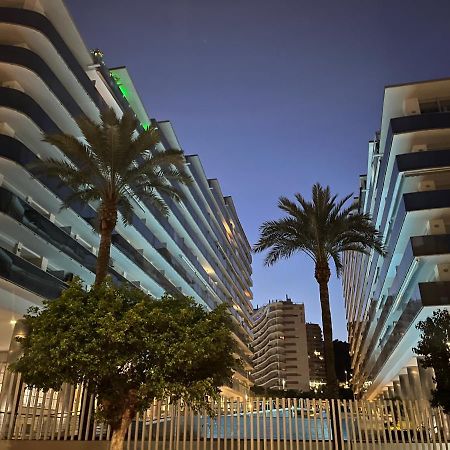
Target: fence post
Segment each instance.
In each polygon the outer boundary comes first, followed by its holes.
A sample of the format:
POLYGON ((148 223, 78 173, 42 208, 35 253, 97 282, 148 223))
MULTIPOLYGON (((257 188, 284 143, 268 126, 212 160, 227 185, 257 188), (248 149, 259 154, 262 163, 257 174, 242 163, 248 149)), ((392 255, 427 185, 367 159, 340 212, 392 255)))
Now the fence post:
MULTIPOLYGON (((331 410, 331 419, 330 421, 332 425, 332 430, 333 448, 336 450, 343 450, 342 432, 341 427, 341 421, 339 420, 340 414, 335 411, 331 410)), ((336 402, 336 409, 339 410, 340 406, 339 399, 330 399, 331 402, 336 402)))

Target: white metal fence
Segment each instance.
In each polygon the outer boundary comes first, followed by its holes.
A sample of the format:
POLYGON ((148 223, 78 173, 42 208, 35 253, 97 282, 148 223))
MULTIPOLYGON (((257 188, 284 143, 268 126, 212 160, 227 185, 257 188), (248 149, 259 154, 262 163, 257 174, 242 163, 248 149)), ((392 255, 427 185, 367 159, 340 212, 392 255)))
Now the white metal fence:
MULTIPOLYGON (((137 416, 129 428, 127 436, 127 449, 154 450, 158 449, 179 450, 206 450, 212 448, 220 450, 287 450, 340 448, 375 449, 397 444, 402 448, 450 448, 450 419, 439 409, 431 409, 425 401, 400 401, 384 400, 369 402, 363 401, 268 398, 255 397, 247 399, 225 398, 211 405, 215 413, 212 418, 204 410, 197 413, 181 402, 155 401, 151 408, 137 416)), ((0 394, 0 439, 29 440, 109 440, 111 428, 96 422, 94 415, 97 401, 80 387, 65 386, 58 392, 29 389, 22 383, 19 375, 6 372, 0 394)))

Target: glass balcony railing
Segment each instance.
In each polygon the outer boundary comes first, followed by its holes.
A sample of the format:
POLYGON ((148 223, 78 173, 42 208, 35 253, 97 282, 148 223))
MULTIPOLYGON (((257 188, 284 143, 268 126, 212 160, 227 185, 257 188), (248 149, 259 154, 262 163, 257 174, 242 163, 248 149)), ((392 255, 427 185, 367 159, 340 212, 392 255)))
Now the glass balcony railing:
POLYGON ((0 248, 0 276, 5 279, 42 297, 48 299, 53 299, 59 297, 63 289, 67 286, 63 281, 47 272, 44 271, 30 262, 11 252, 3 248, 0 248))
MULTIPOLYGON (((71 235, 64 231, 46 217, 36 210, 30 205, 3 187, 0 187, 0 211, 6 214, 25 226, 44 240, 52 245, 63 253, 94 273, 96 266, 96 256, 84 246, 75 240, 71 235)), ((126 279, 110 266, 109 273, 114 281, 126 282, 126 279)))
POLYGON ((112 242, 116 248, 120 251, 147 274, 167 292, 173 294, 179 290, 154 266, 139 252, 120 235, 115 233, 112 237, 112 242))
POLYGON ((422 304, 420 300, 420 293, 418 287, 417 287, 406 302, 403 305, 403 310, 394 326, 390 327, 389 334, 381 340, 380 346, 381 350, 378 355, 374 355, 375 364, 371 370, 371 377, 374 379, 378 374, 387 361, 414 321, 414 319, 422 307, 422 304))
MULTIPOLYGON (((182 238, 177 234, 168 221, 153 205, 145 203, 147 207, 150 211, 164 227, 169 236, 174 240, 186 256, 192 265, 205 280, 209 280, 210 278, 190 249, 187 246, 182 238)), ((164 198, 171 210, 186 230, 191 236, 195 236, 195 234, 190 226, 178 209, 178 207, 172 199, 164 197, 164 198)), ((209 232, 204 227, 200 220, 197 223, 207 239, 215 253, 225 259, 216 244, 211 240, 209 232)), ((220 268, 218 268, 215 272, 218 277, 229 290, 233 289, 229 282, 224 277, 220 268)), ((210 252, 196 239, 196 245, 205 258, 205 259, 209 259, 210 252)), ((218 295, 221 301, 226 301, 226 297, 225 294, 210 283, 208 283, 209 287, 218 295)), ((190 204, 185 204, 186 208, 193 214, 190 204)), ((232 280, 238 285, 236 277, 232 280)), ((234 277, 229 273, 230 276, 234 277)))
POLYGON ((411 238, 411 243, 413 248, 414 256, 424 256, 444 254, 450 253, 450 235, 446 234, 436 235, 416 236, 411 238))
POLYGON ((419 289, 423 306, 436 306, 441 307, 446 306, 450 306, 450 281, 436 281, 434 282, 419 283, 419 289))

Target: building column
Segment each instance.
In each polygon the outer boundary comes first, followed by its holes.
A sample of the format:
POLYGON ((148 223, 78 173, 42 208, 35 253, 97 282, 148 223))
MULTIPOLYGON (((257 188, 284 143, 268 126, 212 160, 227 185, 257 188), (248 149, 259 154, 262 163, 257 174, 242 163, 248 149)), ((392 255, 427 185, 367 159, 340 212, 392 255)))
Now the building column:
POLYGON ((412 399, 411 391, 410 387, 409 378, 407 374, 400 374, 399 377, 402 395, 401 399, 404 400, 408 399, 412 399))
POLYGON ((6 368, 3 380, 2 389, 0 393, 0 410, 10 414, 5 414, 5 422, 3 425, 3 435, 0 435, 0 439, 6 439, 6 434, 8 429, 12 429, 17 418, 15 412, 17 405, 21 400, 20 395, 18 399, 15 395, 15 391, 19 392, 19 389, 22 383, 20 373, 10 372, 7 368, 10 364, 18 359, 22 352, 21 345, 16 341, 15 337, 25 335, 25 329, 22 321, 21 320, 15 323, 10 344, 9 351, 3 355, 4 362, 2 361, 6 368))
POLYGON ((401 399, 403 398, 400 382, 399 380, 393 382, 394 397, 392 398, 401 399))
POLYGON ((407 367, 407 373, 411 390, 411 396, 412 394, 411 400, 420 400, 424 399, 424 395, 421 384, 419 374, 419 370, 417 366, 407 367))
POLYGON ((418 368, 420 381, 422 389, 423 394, 423 398, 429 401, 431 401, 432 391, 435 387, 435 384, 433 380, 434 376, 434 370, 431 368, 423 368, 419 362, 418 368))
POLYGON ((395 393, 394 388, 393 386, 389 386, 388 389, 388 399, 392 399, 395 398, 395 393))

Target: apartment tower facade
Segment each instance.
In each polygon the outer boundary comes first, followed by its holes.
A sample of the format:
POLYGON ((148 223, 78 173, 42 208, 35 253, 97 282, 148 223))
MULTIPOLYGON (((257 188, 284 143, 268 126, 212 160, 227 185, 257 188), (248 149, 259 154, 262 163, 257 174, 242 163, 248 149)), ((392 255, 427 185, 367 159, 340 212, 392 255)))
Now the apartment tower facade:
POLYGON ((450 309, 450 79, 385 87, 381 129, 369 146, 367 174, 360 179, 359 203, 361 212, 370 214, 386 245, 387 255, 383 257, 375 253, 365 255, 348 253, 345 257, 343 282, 355 394, 370 399, 380 396, 403 398, 428 398, 433 383, 430 371, 421 368, 412 349, 420 337, 415 324, 431 315, 438 308, 450 309))
POLYGON ((273 301, 262 307, 255 310, 253 314, 253 340, 252 344, 254 369, 252 373, 254 385, 267 389, 276 389, 281 390, 292 389, 304 391, 310 391, 306 325, 304 304, 295 304, 289 298, 285 301, 273 301))
POLYGON ((319 324, 310 323, 306 323, 307 344, 309 369, 310 386, 311 390, 316 391, 320 390, 324 386, 326 378, 326 372, 324 354, 324 345, 321 328, 319 324))
MULTIPOLYGON (((118 115, 130 109, 140 121, 142 129, 152 123, 158 126, 161 136, 161 148, 182 148, 169 121, 157 122, 149 117, 126 68, 107 69, 100 51, 91 52, 86 47, 62 0, 0 0, 0 341, 3 368, 8 361, 8 353, 16 322, 31 305, 42 305, 42 300, 56 298, 72 277, 77 276, 90 285, 94 279, 99 237, 92 225, 96 213, 94 204, 74 205, 68 209, 60 210, 61 203, 70 193, 67 188, 44 176, 33 176, 28 165, 45 157, 63 157, 58 150, 42 141, 42 133, 65 132, 81 137, 75 118, 84 115, 94 120, 99 120, 101 108, 112 107, 118 115)), ((113 234, 109 274, 115 280, 132 283, 155 297, 159 297, 165 292, 189 295, 206 308, 211 310, 225 301, 238 327, 236 337, 247 369, 241 373, 236 372, 233 386, 224 389, 231 395, 244 395, 250 383, 248 377, 250 353, 248 345, 251 339, 251 249, 239 220, 232 198, 223 195, 218 180, 207 178, 198 155, 191 155, 187 158, 187 170, 195 181, 188 186, 178 186, 185 196, 180 204, 165 198, 170 210, 168 217, 163 217, 149 202, 135 203, 131 226, 124 227, 120 219, 113 234)))

